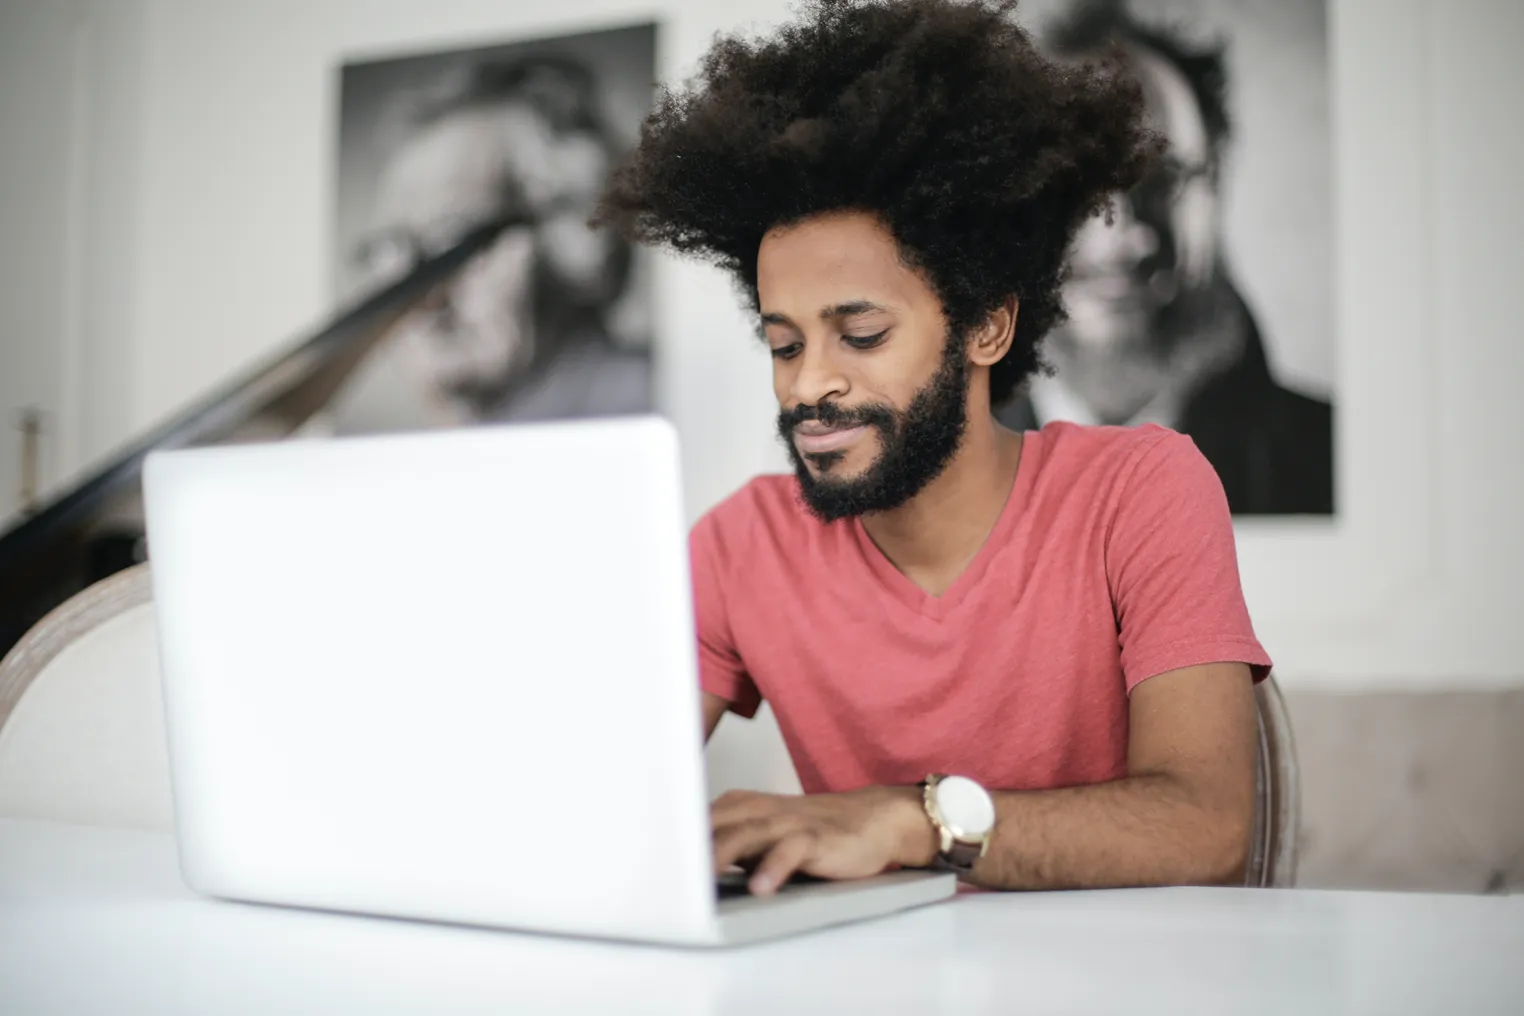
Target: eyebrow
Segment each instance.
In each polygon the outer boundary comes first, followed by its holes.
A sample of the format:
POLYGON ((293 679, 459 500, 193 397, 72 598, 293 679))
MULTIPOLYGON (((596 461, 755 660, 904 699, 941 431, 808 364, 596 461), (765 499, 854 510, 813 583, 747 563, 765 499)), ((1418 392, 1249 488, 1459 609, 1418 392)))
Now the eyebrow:
MULTIPOLYGON (((891 313, 887 308, 867 300, 854 300, 823 308, 819 314, 820 319, 825 321, 871 313, 891 313)), ((764 325, 775 324, 793 326, 794 322, 784 314, 772 312, 762 314, 761 319, 764 325)))

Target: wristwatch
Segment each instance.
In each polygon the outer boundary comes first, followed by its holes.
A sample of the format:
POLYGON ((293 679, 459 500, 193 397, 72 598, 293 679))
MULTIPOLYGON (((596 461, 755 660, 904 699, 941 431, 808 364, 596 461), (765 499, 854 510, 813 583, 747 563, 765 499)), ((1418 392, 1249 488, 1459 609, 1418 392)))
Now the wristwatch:
POLYGON ((922 783, 924 809, 939 835, 939 849, 936 867, 966 874, 986 851, 995 825, 995 809, 992 797, 980 784, 966 777, 953 775, 931 774, 922 783))

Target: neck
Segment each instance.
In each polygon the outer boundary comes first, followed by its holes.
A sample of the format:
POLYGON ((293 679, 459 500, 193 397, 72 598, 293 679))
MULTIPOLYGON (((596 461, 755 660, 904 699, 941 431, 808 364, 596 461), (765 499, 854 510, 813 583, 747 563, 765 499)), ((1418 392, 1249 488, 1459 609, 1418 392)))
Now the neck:
POLYGON ((863 516, 862 525, 876 546, 896 568, 931 594, 939 595, 951 585, 983 546, 1006 505, 1020 460, 1022 437, 1000 426, 987 412, 976 415, 966 431, 958 451, 943 472, 911 500, 896 510, 863 516))
MULTIPOLYGON (((1150 405, 1180 405, 1206 380, 1230 366, 1243 353, 1246 325, 1230 284, 1219 275, 1208 284, 1176 299, 1171 315, 1176 336, 1165 353, 1158 350, 1156 338, 1141 334, 1115 348, 1095 350, 1068 339, 1063 331, 1056 332, 1045 350, 1063 382, 1104 424, 1129 424, 1150 405)), ((1175 425, 1175 420, 1155 421, 1175 425)))
POLYGON ((1172 388, 1181 384, 1181 378, 1171 372, 1171 365, 1153 358, 1146 349, 1130 354, 1109 351, 1094 353, 1066 343, 1051 343, 1048 355, 1063 385, 1088 408, 1098 423, 1118 425, 1129 423, 1147 406, 1160 399, 1172 388))

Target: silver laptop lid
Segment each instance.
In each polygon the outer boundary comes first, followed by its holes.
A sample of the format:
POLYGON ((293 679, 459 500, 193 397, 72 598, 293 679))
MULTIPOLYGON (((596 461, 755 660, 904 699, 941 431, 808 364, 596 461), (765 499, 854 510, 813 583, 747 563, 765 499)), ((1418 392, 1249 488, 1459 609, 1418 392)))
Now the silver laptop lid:
POLYGON ((676 435, 665 421, 641 418, 177 451, 152 455, 144 468, 146 504, 182 865, 190 886, 211 895, 560 932, 676 940, 704 938, 714 921, 690 583, 676 435))

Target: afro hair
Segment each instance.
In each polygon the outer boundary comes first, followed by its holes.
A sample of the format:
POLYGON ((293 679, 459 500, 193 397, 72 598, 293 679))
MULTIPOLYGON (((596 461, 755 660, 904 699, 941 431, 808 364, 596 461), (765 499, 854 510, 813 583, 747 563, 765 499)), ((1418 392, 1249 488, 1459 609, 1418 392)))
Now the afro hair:
POLYGON ((799 18, 768 37, 718 36, 692 80, 660 92, 632 155, 612 176, 595 221, 617 227, 628 238, 710 261, 731 273, 755 309, 758 250, 765 233, 828 211, 857 210, 875 214, 895 238, 904 262, 920 271, 938 297, 953 334, 963 334, 1012 297, 1020 303, 1014 342, 990 375, 990 402, 1000 405, 1041 365, 1039 341, 1062 317, 1060 294, 1067 254, 1079 226, 1142 177, 1160 142, 1144 125, 1143 95, 1118 51, 1086 64, 1046 58, 1012 17, 1016 0, 807 0, 799 18))

